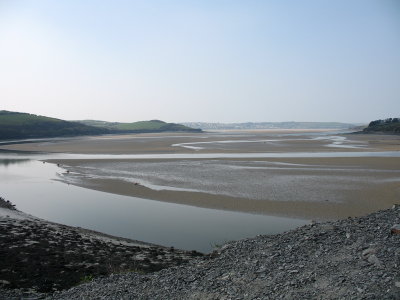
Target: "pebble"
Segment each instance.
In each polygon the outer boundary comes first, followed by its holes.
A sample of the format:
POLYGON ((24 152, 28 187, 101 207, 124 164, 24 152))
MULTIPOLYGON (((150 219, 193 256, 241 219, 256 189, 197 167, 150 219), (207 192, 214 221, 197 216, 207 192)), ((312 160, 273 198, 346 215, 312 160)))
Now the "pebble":
POLYGON ((96 232, 49 222, 34 217, 15 210, 10 202, 0 198, 0 207, 11 210, 21 218, 5 218, 0 216, 0 270, 0 299, 10 299, 12 294, 14 298, 19 299, 19 294, 27 289, 33 289, 27 294, 51 293, 55 290, 67 289, 100 276, 109 275, 116 272, 129 272, 133 270, 143 273, 154 272, 164 268, 180 265, 190 260, 194 257, 204 255, 195 251, 186 251, 177 249, 171 250, 169 248, 136 241, 108 236, 96 232))
POLYGON ((391 234, 400 234, 400 224, 396 224, 392 226, 391 229, 391 234))
POLYGON ((374 213, 363 217, 325 223, 310 224, 283 234, 268 236, 259 236, 229 243, 210 256, 195 258, 187 264, 144 275, 130 273, 98 278, 89 283, 75 287, 67 291, 54 293, 48 299, 68 300, 79 299, 190 299, 334 299, 399 299, 400 281, 392 278, 398 278, 399 272, 393 252, 400 248, 400 239, 393 235, 388 236, 392 225, 399 221, 400 207, 374 213))

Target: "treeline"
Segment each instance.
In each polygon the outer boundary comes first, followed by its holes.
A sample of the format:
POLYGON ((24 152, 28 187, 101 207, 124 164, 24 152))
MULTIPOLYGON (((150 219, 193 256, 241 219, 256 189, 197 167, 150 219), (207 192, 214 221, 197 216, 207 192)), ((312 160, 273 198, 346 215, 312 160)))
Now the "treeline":
POLYGON ((373 121, 370 122, 367 128, 366 127, 363 131, 368 133, 371 132, 376 132, 395 133, 400 134, 400 118, 388 118, 386 119, 381 119, 373 121))

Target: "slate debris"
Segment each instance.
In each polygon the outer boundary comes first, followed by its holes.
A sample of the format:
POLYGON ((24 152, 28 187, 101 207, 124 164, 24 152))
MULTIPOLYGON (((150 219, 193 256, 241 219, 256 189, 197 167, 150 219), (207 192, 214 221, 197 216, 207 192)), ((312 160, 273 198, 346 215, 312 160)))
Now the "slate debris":
POLYGON ((307 225, 283 234, 268 236, 264 235, 228 243, 208 256, 193 259, 187 264, 169 268, 150 274, 126 273, 99 278, 90 283, 80 285, 60 293, 55 293, 47 299, 181 299, 189 300, 200 299, 360 299, 370 300, 400 299, 400 235, 392 233, 392 227, 400 222, 400 206, 395 206, 391 209, 374 213, 364 217, 307 225))
POLYGON ((91 280, 96 277, 109 275, 115 273, 135 272, 144 274, 185 263, 194 257, 204 255, 198 252, 174 249, 120 238, 112 237, 91 231, 45 221, 27 215, 26 219, 21 219, 9 217, 0 217, 0 299, 18 299, 23 296, 32 299, 43 297, 56 291, 63 290, 91 280))
POLYGON ((0 198, 0 207, 2 208, 6 208, 12 210, 16 210, 15 205, 10 202, 10 201, 5 199, 1 197, 0 198))
POLYGON ((391 230, 391 234, 400 234, 400 224, 396 224, 392 226, 391 230))

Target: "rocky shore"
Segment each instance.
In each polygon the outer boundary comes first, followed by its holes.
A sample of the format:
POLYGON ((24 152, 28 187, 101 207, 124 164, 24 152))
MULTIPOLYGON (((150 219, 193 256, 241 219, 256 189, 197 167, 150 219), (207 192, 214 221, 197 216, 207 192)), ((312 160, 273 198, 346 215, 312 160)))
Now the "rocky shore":
POLYGON ((381 299, 400 299, 400 239, 399 228, 400 218, 400 206, 395 206, 391 209, 374 213, 364 217, 347 219, 333 222, 310 224, 286 233, 272 236, 259 236, 229 243, 207 257, 194 259, 187 264, 162 270, 153 274, 143 275, 136 273, 119 274, 101 278, 61 293, 56 293, 48 299, 206 299, 366 299, 374 300, 381 299))
POLYGON ((0 197, 0 242, 2 246, 0 250, 0 299, 19 299, 23 296, 32 299, 42 298, 56 291, 66 289, 100 276, 104 276, 117 273, 135 272, 139 274, 144 274, 184 263, 196 256, 202 256, 202 253, 184 251, 111 236, 85 229, 67 226, 46 221, 29 215, 15 209, 14 205, 0 197))
POLYGON ((1 284, 9 289, 1 289, 0 299, 12 299, 13 288, 32 287, 37 291, 54 292, 35 296, 53 299, 235 299, 400 299, 400 205, 362 217, 322 223, 315 223, 278 235, 256 237, 228 243, 209 255, 193 258, 196 254, 118 239, 40 220, 9 208, 1 208, 10 215, 1 217, 1 237, 2 245, 0 275, 1 284), (86 281, 90 281, 63 291, 58 290, 86 281), (148 273, 162 268, 159 272, 148 273))

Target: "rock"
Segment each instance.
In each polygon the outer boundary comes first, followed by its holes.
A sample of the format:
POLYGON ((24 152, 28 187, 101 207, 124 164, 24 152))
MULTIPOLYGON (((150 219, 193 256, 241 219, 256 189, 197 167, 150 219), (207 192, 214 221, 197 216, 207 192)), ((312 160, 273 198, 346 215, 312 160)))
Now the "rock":
POLYGON ((369 256, 374 255, 376 253, 376 249, 372 248, 369 248, 365 249, 362 253, 362 255, 361 255, 363 259, 368 260, 369 256))
POLYGON ((377 267, 379 268, 383 268, 383 265, 381 261, 377 258, 375 254, 372 254, 368 256, 367 261, 372 264, 373 264, 377 267))
POLYGON ((392 226, 391 229, 391 234, 400 234, 400 224, 396 224, 392 226))
POLYGON ((0 207, 5 208, 12 210, 16 210, 15 205, 10 202, 9 200, 5 200, 4 198, 0 197, 0 207))
MULTIPOLYGON (((193 299, 325 299, 329 300, 346 299, 399 299, 400 287, 398 253, 400 246, 400 238, 388 235, 388 227, 381 224, 399 224, 400 206, 396 208, 374 213, 367 216, 305 226, 285 233, 270 236, 264 235, 228 243, 213 254, 188 260, 184 264, 152 273, 141 274, 130 272, 95 278, 89 282, 64 291, 51 292, 48 299, 66 300, 79 299, 193 299)), ((82 262, 91 262, 93 269, 100 269, 117 255, 138 256, 137 250, 130 248, 128 253, 115 244, 108 252, 105 244, 96 242, 97 247, 90 247, 92 243, 79 236, 69 236, 67 240, 79 240, 71 248, 80 247, 80 243, 88 248, 83 253, 67 254, 64 247, 60 247, 59 258, 65 259, 65 264, 74 263, 71 267, 72 271, 83 269, 82 262), (96 265, 86 256, 89 251, 98 258, 96 265), (68 261, 70 255, 75 255, 74 261, 68 261)), ((178 249, 147 249, 147 256, 152 261, 158 259, 162 260, 181 251, 178 249)), ((68 235, 68 230, 60 237, 48 231, 45 236, 60 239, 68 235)), ((10 270, 8 266, 2 266, 0 258, 0 270, 10 270)), ((129 264, 129 259, 118 261, 119 266, 123 263, 129 264)), ((4 227, 4 234, 12 228, 4 227)), ((140 262, 146 262, 145 257, 141 256, 140 262)), ((4 299, 2 292, 0 286, 0 299, 4 299)), ((0 277, 13 283, 11 279, 0 277)), ((62 270, 71 271, 60 267, 58 271, 62 270)), ((30 248, 38 246, 33 243, 30 248)), ((41 246, 50 247, 47 243, 41 246)), ((192 252, 186 253, 192 257, 192 252)))
POLYGON ((24 216, 24 220, 15 219, 12 214, 10 218, 0 217, 0 276, 0 299, 21 299, 17 296, 11 298, 12 293, 4 293, 4 289, 11 290, 28 289, 34 287, 36 292, 45 293, 52 293, 54 289, 61 290, 70 288, 80 283, 88 281, 96 277, 113 273, 134 271, 144 273, 158 271, 164 268, 180 265, 193 259, 193 256, 202 257, 201 253, 168 248, 125 239, 117 238, 86 230, 52 223, 18 212, 19 215, 24 216), (154 258, 151 253, 158 253, 154 258))

